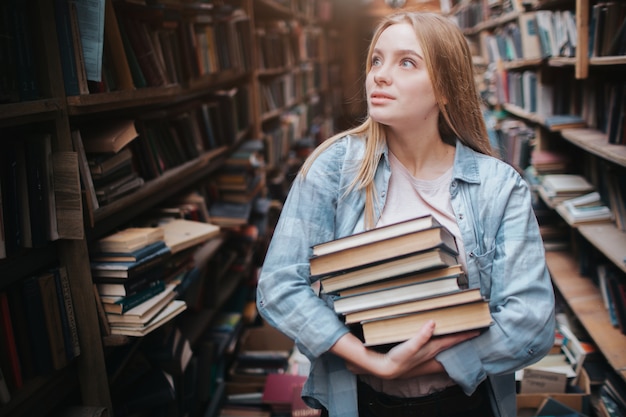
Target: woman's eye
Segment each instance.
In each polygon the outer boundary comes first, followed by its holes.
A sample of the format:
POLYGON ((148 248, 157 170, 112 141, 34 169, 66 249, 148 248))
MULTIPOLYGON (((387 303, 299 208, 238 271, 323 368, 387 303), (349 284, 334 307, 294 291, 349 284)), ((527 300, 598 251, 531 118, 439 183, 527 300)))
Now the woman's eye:
POLYGON ((373 57, 372 60, 372 64, 373 66, 377 66, 380 65, 381 61, 382 60, 378 57, 373 57))
POLYGON ((411 60, 409 59, 405 59, 401 61, 401 66, 403 67, 410 68, 415 67, 415 63, 411 60))

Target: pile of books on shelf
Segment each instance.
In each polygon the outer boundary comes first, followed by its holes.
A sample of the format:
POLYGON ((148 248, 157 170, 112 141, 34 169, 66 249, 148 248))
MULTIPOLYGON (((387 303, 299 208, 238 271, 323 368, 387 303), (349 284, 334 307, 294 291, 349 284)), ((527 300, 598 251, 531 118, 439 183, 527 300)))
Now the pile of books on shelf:
POLYGON ((187 252, 192 251, 199 245, 219 235, 220 229, 217 225, 190 220, 168 218, 153 227, 129 227, 102 238, 96 242, 90 256, 92 276, 105 323, 111 334, 134 336, 144 336, 184 311, 188 306, 180 297, 185 286, 184 279, 192 268, 193 256, 187 252), (176 259, 180 253, 182 261, 176 259))
POLYGON ((556 211, 571 225, 575 225, 602 222, 611 222, 613 219, 613 214, 611 209, 603 203, 600 194, 596 191, 569 199, 565 200, 556 207, 556 211))
POLYGON ((353 333, 361 338, 367 346, 392 345, 409 339, 429 320, 434 320, 436 324, 434 335, 440 335, 488 327, 492 322, 487 300, 480 293, 479 289, 469 289, 466 276, 457 259, 458 254, 455 236, 431 215, 413 219, 385 226, 315 245, 310 260, 311 278, 320 280, 322 293, 335 295, 334 306, 336 312, 343 317, 353 333))
POLYGON ((563 201, 595 191, 594 187, 586 178, 581 175, 573 174, 545 174, 540 179, 541 183, 538 189, 540 196, 550 205, 555 206, 563 201))
POLYGON ((105 125, 99 124, 82 127, 79 132, 85 152, 89 173, 84 174, 90 175, 93 189, 89 191, 95 193, 98 205, 106 205, 126 195, 140 187, 144 184, 144 178, 137 172, 133 158, 133 152, 129 144, 135 140, 139 135, 136 129, 134 120, 126 119, 110 121, 105 125))

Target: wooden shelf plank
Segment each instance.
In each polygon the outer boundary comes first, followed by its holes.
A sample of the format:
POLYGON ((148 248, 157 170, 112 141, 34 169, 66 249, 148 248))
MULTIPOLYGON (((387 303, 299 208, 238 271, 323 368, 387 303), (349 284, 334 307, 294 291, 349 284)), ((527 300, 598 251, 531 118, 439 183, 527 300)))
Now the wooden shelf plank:
POLYGON ((607 135, 595 129, 578 128, 576 129, 562 129, 561 134, 565 139, 586 151, 619 165, 626 167, 626 146, 613 144, 608 143, 607 135))
POLYGON ((555 286, 565 299, 572 310, 612 367, 626 380, 626 335, 623 334, 611 324, 608 312, 604 306, 600 291, 590 279, 579 274, 577 262, 568 251, 548 251, 546 255, 547 263, 555 286))
POLYGON ((612 223, 604 224, 582 225, 578 227, 579 232, 595 247, 601 252, 618 267, 626 273, 626 233, 620 230, 612 223))

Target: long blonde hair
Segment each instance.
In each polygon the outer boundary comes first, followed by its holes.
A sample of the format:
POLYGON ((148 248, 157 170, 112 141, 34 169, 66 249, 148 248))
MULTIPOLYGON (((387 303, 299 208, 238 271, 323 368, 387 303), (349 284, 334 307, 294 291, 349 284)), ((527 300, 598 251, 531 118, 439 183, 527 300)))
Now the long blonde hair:
MULTIPOLYGON (((376 28, 368 50, 366 66, 366 74, 370 72, 373 50, 382 32, 391 25, 403 23, 407 23, 411 25, 423 50, 425 64, 428 71, 439 108, 439 132, 443 141, 454 146, 457 138, 465 145, 483 154, 492 155, 484 120, 481 112, 479 98, 475 85, 472 58, 466 39, 456 24, 444 16, 430 12, 400 11, 385 17, 376 28)), ((353 189, 364 190, 366 194, 365 211, 365 223, 368 228, 374 227, 374 205, 376 201, 374 185, 374 177, 386 139, 385 126, 367 117, 362 124, 337 134, 320 144, 305 162, 301 170, 302 178, 306 175, 316 157, 337 140, 347 135, 363 135, 366 139, 365 153, 357 175, 348 191, 353 189)))

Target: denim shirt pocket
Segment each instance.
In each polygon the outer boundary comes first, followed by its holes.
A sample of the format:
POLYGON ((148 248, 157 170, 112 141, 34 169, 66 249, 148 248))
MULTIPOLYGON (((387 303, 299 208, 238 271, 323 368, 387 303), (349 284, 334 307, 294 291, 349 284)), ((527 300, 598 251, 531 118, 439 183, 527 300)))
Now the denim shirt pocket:
POLYGON ((479 284, 481 293, 484 297, 489 298, 491 293, 493 259, 495 254, 495 244, 486 251, 482 251, 480 247, 475 248, 470 254, 470 258, 474 260, 478 271, 478 283, 470 281, 470 286, 475 286, 479 284))

